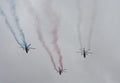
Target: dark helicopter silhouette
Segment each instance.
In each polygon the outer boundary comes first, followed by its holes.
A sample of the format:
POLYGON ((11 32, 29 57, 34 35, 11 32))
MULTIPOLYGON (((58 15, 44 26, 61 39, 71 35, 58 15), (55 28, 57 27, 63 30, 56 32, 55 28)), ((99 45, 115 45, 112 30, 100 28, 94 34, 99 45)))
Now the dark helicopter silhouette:
POLYGON ((31 47, 30 48, 31 44, 28 45, 23 45, 25 46, 21 48, 23 48, 23 51, 24 49, 26 53, 28 53, 30 49, 36 49, 31 47))
POLYGON ((92 52, 90 52, 90 49, 87 50, 84 48, 79 50, 82 50, 77 53, 81 53, 81 56, 82 54, 85 59, 88 54, 92 54, 92 52))
POLYGON ((66 69, 61 69, 60 66, 57 72, 59 73, 60 76, 63 72, 65 72, 66 69))

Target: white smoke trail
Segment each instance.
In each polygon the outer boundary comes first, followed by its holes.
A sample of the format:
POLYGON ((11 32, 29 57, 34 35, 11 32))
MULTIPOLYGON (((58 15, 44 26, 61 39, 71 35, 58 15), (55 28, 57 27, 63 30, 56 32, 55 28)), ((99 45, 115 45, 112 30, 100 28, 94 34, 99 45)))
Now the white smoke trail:
POLYGON ((77 0, 77 5, 79 13, 77 14, 79 14, 78 19, 78 23, 77 28, 79 41, 80 43, 81 49, 84 48, 91 49, 91 42, 93 30, 93 27, 96 14, 96 0, 77 0), (87 40, 83 40, 85 39, 84 36, 85 38, 87 33, 87 40), (87 30, 88 29, 90 30, 87 30))

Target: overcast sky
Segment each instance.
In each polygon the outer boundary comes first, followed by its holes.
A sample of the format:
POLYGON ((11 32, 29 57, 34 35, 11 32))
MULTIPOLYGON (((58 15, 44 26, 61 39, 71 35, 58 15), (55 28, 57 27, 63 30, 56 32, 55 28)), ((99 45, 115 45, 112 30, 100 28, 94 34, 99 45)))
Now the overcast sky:
MULTIPOLYGON (((50 22, 50 19, 55 18, 46 13, 46 7, 47 9, 46 1, 52 1, 53 13, 57 15, 59 19, 58 36, 58 41, 57 43, 60 49, 61 53, 63 57, 63 61, 62 59, 64 69, 68 69, 60 75, 55 71, 51 61, 50 57, 40 41, 38 35, 36 31, 37 29, 35 25, 35 19, 34 15, 30 13, 28 6, 23 0, 16 0, 16 4, 17 14, 20 20, 20 25, 24 33, 27 43, 32 45, 30 46, 37 49, 30 50, 27 55, 24 50, 17 44, 12 34, 6 24, 3 16, 1 14, 0 17, 0 72, 0 83, 120 83, 120 46, 120 22, 120 0, 96 0, 95 5, 93 0, 80 0, 81 2, 84 1, 84 3, 79 7, 83 7, 82 11, 78 11, 78 4, 79 0, 31 0, 32 6, 36 12, 35 12, 39 17, 40 21, 39 26, 40 24, 40 31, 42 32, 45 43, 53 54, 54 59, 56 63, 57 69, 59 65, 58 60, 59 59, 55 51, 52 40, 53 40, 53 36, 51 35, 52 27, 56 22, 50 22), (92 16, 95 11, 95 16, 92 31, 92 35, 90 40, 91 42, 91 50, 93 53, 88 56, 84 59, 80 53, 77 53, 81 47, 80 43, 78 36, 77 26, 79 21, 78 19, 83 10, 85 16, 81 17, 84 21, 80 22, 83 23, 82 28, 85 28, 84 33, 82 30, 83 38, 88 38, 83 41, 83 44, 87 44, 88 39, 90 39, 85 36, 87 35, 91 29, 91 24, 88 22, 93 20, 86 17, 92 16), (85 6, 86 4, 91 6, 85 6)), ((0 0, 0 6, 5 13, 11 25, 17 34, 17 37, 20 38, 19 32, 17 32, 14 19, 11 13, 10 5, 7 0, 0 0)))

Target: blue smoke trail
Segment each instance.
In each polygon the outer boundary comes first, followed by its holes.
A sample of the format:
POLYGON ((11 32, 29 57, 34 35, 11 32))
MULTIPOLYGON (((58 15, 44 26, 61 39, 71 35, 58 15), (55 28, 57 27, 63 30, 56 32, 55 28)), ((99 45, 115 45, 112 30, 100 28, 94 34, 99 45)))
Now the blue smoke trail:
POLYGON ((12 27, 9 22, 6 15, 5 14, 1 8, 0 9, 0 15, 2 15, 4 17, 6 25, 7 25, 13 35, 15 39, 19 46, 20 45, 22 47, 23 47, 22 44, 21 44, 16 36, 16 35, 13 29, 12 28, 12 27))
POLYGON ((11 11, 13 16, 16 23, 17 28, 20 33, 20 34, 22 38, 24 48, 27 47, 28 47, 24 34, 22 29, 20 25, 19 18, 16 13, 16 5, 15 0, 8 0, 8 1, 10 4, 11 11))

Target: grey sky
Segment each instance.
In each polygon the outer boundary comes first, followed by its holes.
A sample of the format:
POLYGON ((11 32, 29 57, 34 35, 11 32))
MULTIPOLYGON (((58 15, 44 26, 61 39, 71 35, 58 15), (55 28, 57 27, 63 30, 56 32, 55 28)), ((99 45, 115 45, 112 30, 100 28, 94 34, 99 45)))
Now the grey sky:
MULTIPOLYGON (((0 47, 1 45, 0 52, 0 83, 120 83, 120 69, 119 65, 120 59, 119 53, 120 54, 119 48, 120 50, 120 36, 119 38, 120 32, 120 11, 119 7, 120 1, 118 0, 96 0, 96 16, 94 24, 91 42, 91 47, 93 54, 88 56, 85 60, 80 54, 76 53, 80 47, 78 37, 77 28, 78 18, 78 14, 77 3, 76 5, 77 0, 53 0, 53 6, 56 11, 60 13, 61 19, 61 24, 59 28, 59 37, 58 44, 61 50, 63 57, 63 65, 65 69, 67 69, 65 73, 63 73, 60 77, 59 75, 53 68, 53 66, 50 60, 49 56, 39 40, 36 32, 36 28, 34 25, 35 20, 34 19, 28 11, 27 8, 23 2, 23 0, 17 0, 17 12, 20 18, 20 22, 25 35, 27 41, 33 45, 31 46, 37 49, 33 50, 30 50, 28 54, 25 53, 17 44, 13 36, 10 31, 7 27, 2 16, 0 16, 0 47)), ((53 53, 57 62, 57 58, 58 59, 55 55, 55 53, 52 47, 51 38, 52 38, 50 34, 51 29, 48 22, 47 18, 44 13, 44 4, 45 0, 31 0, 32 3, 36 10, 40 16, 41 20, 41 26, 43 34, 45 38, 46 43, 49 47, 53 53)), ((11 24, 15 29, 15 24, 10 11, 9 4, 5 1, 7 0, 0 0, 0 5, 7 15, 11 24)), ((89 11, 88 14, 89 16, 89 11)), ((82 32, 85 33, 87 32, 82 32)))

